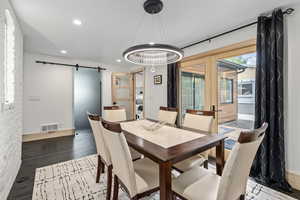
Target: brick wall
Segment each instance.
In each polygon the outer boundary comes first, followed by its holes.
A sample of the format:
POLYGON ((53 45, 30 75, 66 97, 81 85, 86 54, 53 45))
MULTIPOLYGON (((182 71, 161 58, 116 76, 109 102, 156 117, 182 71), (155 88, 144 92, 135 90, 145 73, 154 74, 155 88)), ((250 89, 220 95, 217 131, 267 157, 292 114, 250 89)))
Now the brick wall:
MULTIPOLYGON (((16 30, 15 32, 16 36, 16 80, 15 105, 14 110, 0 111, 0 199, 2 200, 6 199, 8 195, 17 174, 21 163, 21 154, 22 122, 22 109, 23 89, 22 85, 23 77, 23 42, 22 33, 17 22, 17 20, 14 15, 16 30)), ((3 53, 4 41, 4 32, 3 28, 4 18, 4 10, 8 8, 13 16, 13 11, 10 6, 8 0, 1 0, 0 3, 0 70, 0 85, 0 90, 4 91, 3 90, 3 79, 1 75, 3 74, 3 69, 4 57, 3 53)))

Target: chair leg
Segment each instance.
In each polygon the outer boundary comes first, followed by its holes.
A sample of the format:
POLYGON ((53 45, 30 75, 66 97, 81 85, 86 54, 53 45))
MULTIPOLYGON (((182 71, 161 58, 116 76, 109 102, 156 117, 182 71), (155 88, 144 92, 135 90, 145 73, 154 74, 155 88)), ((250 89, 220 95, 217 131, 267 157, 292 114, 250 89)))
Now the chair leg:
POLYGON ((102 163, 100 155, 98 155, 98 159, 97 172, 96 179, 96 183, 99 183, 101 173, 102 163))
POLYGON ((107 190, 106 199, 109 200, 110 200, 111 196, 112 182, 112 165, 110 165, 109 167, 108 165, 107 180, 107 190))
POLYGON ((101 173, 105 173, 105 165, 102 163, 101 173))
POLYGON ((245 195, 241 195, 240 198, 240 200, 245 200, 245 195))
POLYGON ((119 186, 118 178, 115 174, 114 178, 114 182, 113 195, 113 200, 118 200, 118 196, 119 186))
POLYGON ((203 167, 207 169, 208 169, 208 160, 205 160, 203 164, 203 167))
POLYGON ((173 192, 172 196, 172 200, 176 200, 177 199, 175 194, 173 192))

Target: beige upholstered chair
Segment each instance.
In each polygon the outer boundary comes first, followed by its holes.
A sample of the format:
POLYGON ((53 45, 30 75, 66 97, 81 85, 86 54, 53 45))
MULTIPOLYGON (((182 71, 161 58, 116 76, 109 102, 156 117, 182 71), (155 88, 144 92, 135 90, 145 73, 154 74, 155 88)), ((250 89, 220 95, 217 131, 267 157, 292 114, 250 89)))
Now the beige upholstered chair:
MULTIPOLYGON (((126 109, 124 107, 118 106, 105 106, 104 109, 104 115, 103 119, 110 122, 118 122, 125 121, 127 120, 126 115, 126 109)), ((134 150, 135 149, 130 148, 130 150, 133 160, 136 160, 141 158, 142 156, 141 154, 134 150)))
POLYGON ((158 120, 161 121, 167 122, 167 123, 171 125, 175 125, 177 117, 178 112, 177 108, 164 107, 160 107, 160 109, 158 115, 158 120))
POLYGON ((125 138, 124 134, 122 133, 120 124, 115 123, 102 120, 102 123, 104 128, 104 132, 103 130, 105 140, 109 149, 112 160, 113 165, 114 181, 114 185, 113 200, 119 199, 118 198, 119 183, 122 187, 126 191, 131 199, 138 199, 155 191, 159 190, 159 168, 157 164, 147 158, 140 159, 134 162, 132 160, 128 145, 125 138))
MULTIPOLYGON (((212 130, 212 124, 214 115, 214 111, 210 111, 192 110, 187 110, 185 116, 183 123, 183 127, 185 127, 200 130, 200 131, 211 132, 212 130)), ((174 167, 175 168, 179 171, 183 172, 189 170, 194 167, 197 167, 203 165, 206 169, 208 166, 208 157, 209 151, 205 151, 200 154, 196 155, 185 160, 175 164, 174 167)))
POLYGON ((103 132, 103 128, 98 115, 95 115, 88 113, 88 118, 91 126, 95 141, 98 157, 97 173, 96 178, 96 182, 99 183, 100 176, 101 172, 104 173, 104 169, 106 165, 108 170, 107 175, 107 200, 110 200, 111 193, 112 179, 112 165, 111 158, 109 152, 109 151, 104 140, 103 132))
POLYGON ((127 120, 126 116, 126 112, 125 108, 118 106, 105 106, 104 109, 104 113, 103 117, 105 121, 106 120, 112 122, 116 122, 125 121, 127 120))
POLYGON ((251 166, 256 153, 264 137, 265 132, 269 124, 265 123, 260 128, 249 132, 241 132, 239 138, 227 160, 222 176, 219 176, 203 168, 194 168, 182 174, 173 180, 172 185, 173 193, 175 196, 182 197, 185 199, 198 200, 198 199, 205 200, 230 200, 245 199, 246 188, 251 166))

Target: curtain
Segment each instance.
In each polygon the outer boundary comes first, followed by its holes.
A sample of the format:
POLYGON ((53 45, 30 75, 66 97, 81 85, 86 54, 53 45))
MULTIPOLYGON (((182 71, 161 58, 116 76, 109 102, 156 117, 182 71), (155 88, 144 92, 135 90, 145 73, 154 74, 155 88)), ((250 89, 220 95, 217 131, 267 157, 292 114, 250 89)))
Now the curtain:
POLYGON ((178 106, 178 81, 179 67, 178 63, 174 63, 172 64, 168 64, 167 69, 167 90, 167 106, 177 108, 178 106))
POLYGON ((261 126, 263 122, 268 122, 269 124, 265 137, 258 151, 251 170, 251 176, 261 183, 274 187, 280 188, 288 191, 291 189, 285 178, 285 153, 284 132, 283 87, 283 42, 284 38, 283 31, 283 13, 280 9, 274 11, 271 17, 266 17, 262 16, 258 18, 257 39, 257 57, 256 80, 255 103, 255 129, 261 126))

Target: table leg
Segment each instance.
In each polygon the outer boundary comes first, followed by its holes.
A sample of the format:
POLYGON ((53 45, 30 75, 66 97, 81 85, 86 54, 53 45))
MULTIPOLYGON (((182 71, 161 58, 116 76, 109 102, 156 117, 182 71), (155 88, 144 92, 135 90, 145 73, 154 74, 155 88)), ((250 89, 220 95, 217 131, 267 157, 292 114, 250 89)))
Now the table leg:
POLYGON ((159 172, 160 190, 160 200, 171 200, 172 198, 172 191, 171 176, 172 164, 169 162, 164 162, 159 165, 159 172))
POLYGON ((223 140, 219 142, 221 143, 220 144, 216 146, 216 170, 217 174, 221 176, 222 174, 223 169, 225 164, 225 158, 223 157, 225 157, 224 153, 225 155, 224 144, 224 140, 223 140))

